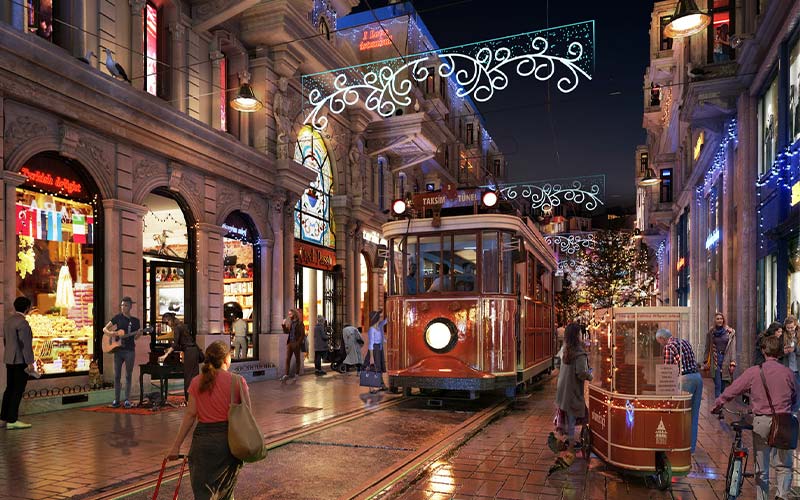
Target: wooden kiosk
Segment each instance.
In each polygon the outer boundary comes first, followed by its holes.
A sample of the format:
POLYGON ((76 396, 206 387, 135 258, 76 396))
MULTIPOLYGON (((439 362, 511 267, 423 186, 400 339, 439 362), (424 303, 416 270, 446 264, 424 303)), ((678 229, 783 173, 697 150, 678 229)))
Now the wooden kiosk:
POLYGON ((660 328, 668 328, 676 338, 689 338, 689 307, 633 307, 596 310, 590 328, 590 364, 594 372, 594 379, 589 386, 589 425, 583 428, 581 437, 586 455, 593 452, 604 461, 626 471, 655 476, 658 488, 668 488, 673 474, 686 475, 691 468, 691 395, 680 390, 678 365, 665 365, 663 348, 656 340, 655 333, 660 328))

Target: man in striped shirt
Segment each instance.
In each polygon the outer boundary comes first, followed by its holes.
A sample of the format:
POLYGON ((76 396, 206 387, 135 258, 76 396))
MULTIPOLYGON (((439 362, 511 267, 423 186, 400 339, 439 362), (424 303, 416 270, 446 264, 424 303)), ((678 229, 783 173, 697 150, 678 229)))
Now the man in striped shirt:
POLYGON ((691 452, 694 453, 696 448, 699 414, 702 397, 703 381, 698 369, 694 353, 688 341, 672 337, 670 330, 661 327, 656 333, 656 339, 664 348, 664 363, 679 365, 681 390, 692 394, 692 420, 691 443, 691 452))

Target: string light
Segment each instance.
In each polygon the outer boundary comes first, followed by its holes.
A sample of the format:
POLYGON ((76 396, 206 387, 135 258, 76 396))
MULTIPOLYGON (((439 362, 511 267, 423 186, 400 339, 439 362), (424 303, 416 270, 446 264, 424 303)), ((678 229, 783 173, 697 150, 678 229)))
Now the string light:
POLYGON ((738 142, 738 128, 736 118, 730 120, 725 128, 725 134, 719 145, 713 161, 712 161, 705 174, 703 184, 696 187, 697 199, 698 206, 702 206, 702 202, 705 196, 711 189, 715 180, 727 163, 728 146, 733 142, 734 147, 738 142))
MULTIPOLYGON (((757 213, 759 229, 759 247, 762 251, 765 247, 765 211, 767 203, 776 197, 769 196, 763 199, 763 191, 771 186, 775 189, 784 189, 790 192, 794 184, 800 181, 800 160, 798 156, 800 152, 800 140, 796 140, 777 155, 770 168, 755 182, 757 198, 757 213)), ((780 204, 782 200, 780 196, 776 198, 780 204)))

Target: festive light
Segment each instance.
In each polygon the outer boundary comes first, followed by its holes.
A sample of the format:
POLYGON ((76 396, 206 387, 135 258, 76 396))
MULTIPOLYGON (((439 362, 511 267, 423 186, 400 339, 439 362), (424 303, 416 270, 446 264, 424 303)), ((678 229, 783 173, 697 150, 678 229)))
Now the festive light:
POLYGON ((707 195, 713 186, 714 181, 726 165, 728 146, 731 142, 738 143, 738 129, 736 119, 731 119, 725 128, 726 132, 718 147, 714 159, 704 175, 704 180, 703 184, 696 187, 696 192, 700 195, 698 200, 699 205, 706 194, 707 195))
POLYGON ((707 237, 705 243, 705 249, 709 249, 716 245, 719 241, 720 237, 720 232, 719 228, 715 228, 707 237))
POLYGON ((580 247, 587 248, 593 248, 594 244, 594 233, 588 232, 580 233, 569 233, 548 235, 544 235, 546 242, 552 246, 556 251, 572 255, 576 254, 580 249, 580 247))
POLYGON ((757 207, 759 230, 759 249, 764 249, 765 238, 764 213, 765 204, 772 200, 771 196, 764 197, 762 192, 765 188, 784 189, 789 192, 789 203, 791 207, 797 203, 796 199, 800 200, 800 192, 795 198, 795 189, 800 191, 800 187, 796 187, 800 182, 800 147, 800 140, 796 140, 777 155, 770 169, 761 176, 756 182, 758 200, 757 207))
MULTIPOLYGON (((455 93, 458 98, 470 97, 481 103, 491 99, 497 91, 504 90, 508 85, 511 76, 505 72, 511 67, 521 77, 532 76, 540 81, 547 81, 559 74, 556 88, 563 93, 569 93, 577 87, 582 77, 591 81, 589 71, 593 64, 594 38, 594 21, 575 24, 531 32, 444 49, 439 49, 347 68, 302 76, 303 87, 311 107, 303 122, 319 130, 327 128, 328 118, 322 113, 325 109, 334 114, 340 114, 363 99, 366 108, 384 117, 393 116, 398 109, 412 104, 411 96, 416 85, 424 82, 434 75, 454 81, 457 86, 455 93)), ((360 37, 363 44, 363 29, 360 37)))
POLYGON ((559 179, 539 181, 526 183, 506 184, 499 185, 500 192, 509 200, 519 197, 530 199, 532 209, 542 209, 546 206, 554 207, 562 205, 562 200, 579 205, 583 205, 584 210, 592 211, 604 204, 602 200, 605 192, 605 175, 597 175, 568 179, 559 179))

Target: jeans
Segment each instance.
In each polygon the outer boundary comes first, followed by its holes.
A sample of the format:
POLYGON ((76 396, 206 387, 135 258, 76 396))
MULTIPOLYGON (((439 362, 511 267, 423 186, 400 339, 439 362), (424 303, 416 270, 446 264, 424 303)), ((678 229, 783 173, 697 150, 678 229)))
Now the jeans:
POLYGON ((714 378, 715 398, 718 398, 725 389, 729 384, 729 381, 723 380, 722 375, 724 367, 722 366, 724 358, 724 353, 719 353, 717 361, 717 367, 714 374, 714 378))
POLYGON ((767 439, 772 418, 771 416, 755 416, 753 420, 753 443, 755 463, 755 477, 757 500, 769 500, 769 472, 771 461, 776 472, 777 484, 776 498, 788 499, 792 477, 792 456, 793 450, 785 450, 769 447, 767 443, 767 439))
POLYGON ((18 415, 19 407, 23 397, 28 378, 28 374, 25 371, 27 364, 6 364, 7 372, 7 385, 2 398, 2 408, 0 412, 0 419, 8 423, 15 423, 18 419, 18 415))
POLYGON ((288 378, 290 371, 292 356, 296 359, 295 375, 299 375, 301 371, 301 358, 301 348, 302 342, 298 342, 294 341, 296 342, 287 343, 287 346, 285 362, 286 362, 285 374, 288 378))
POLYGON ((691 400, 692 410, 691 446, 691 453, 695 453, 697 437, 700 407, 702 399, 703 383, 701 375, 697 372, 689 374, 683 375, 680 378, 681 390, 689 393, 693 396, 691 400))
POLYGON ((571 444, 574 440, 575 429, 576 421, 576 417, 565 412, 566 420, 566 424, 565 435, 567 442, 571 444))
POLYGON ((122 365, 124 362, 126 370, 125 401, 129 400, 132 380, 132 376, 135 359, 135 351, 118 349, 114 354, 115 380, 115 396, 114 400, 118 402, 120 401, 121 384, 121 373, 122 365))

